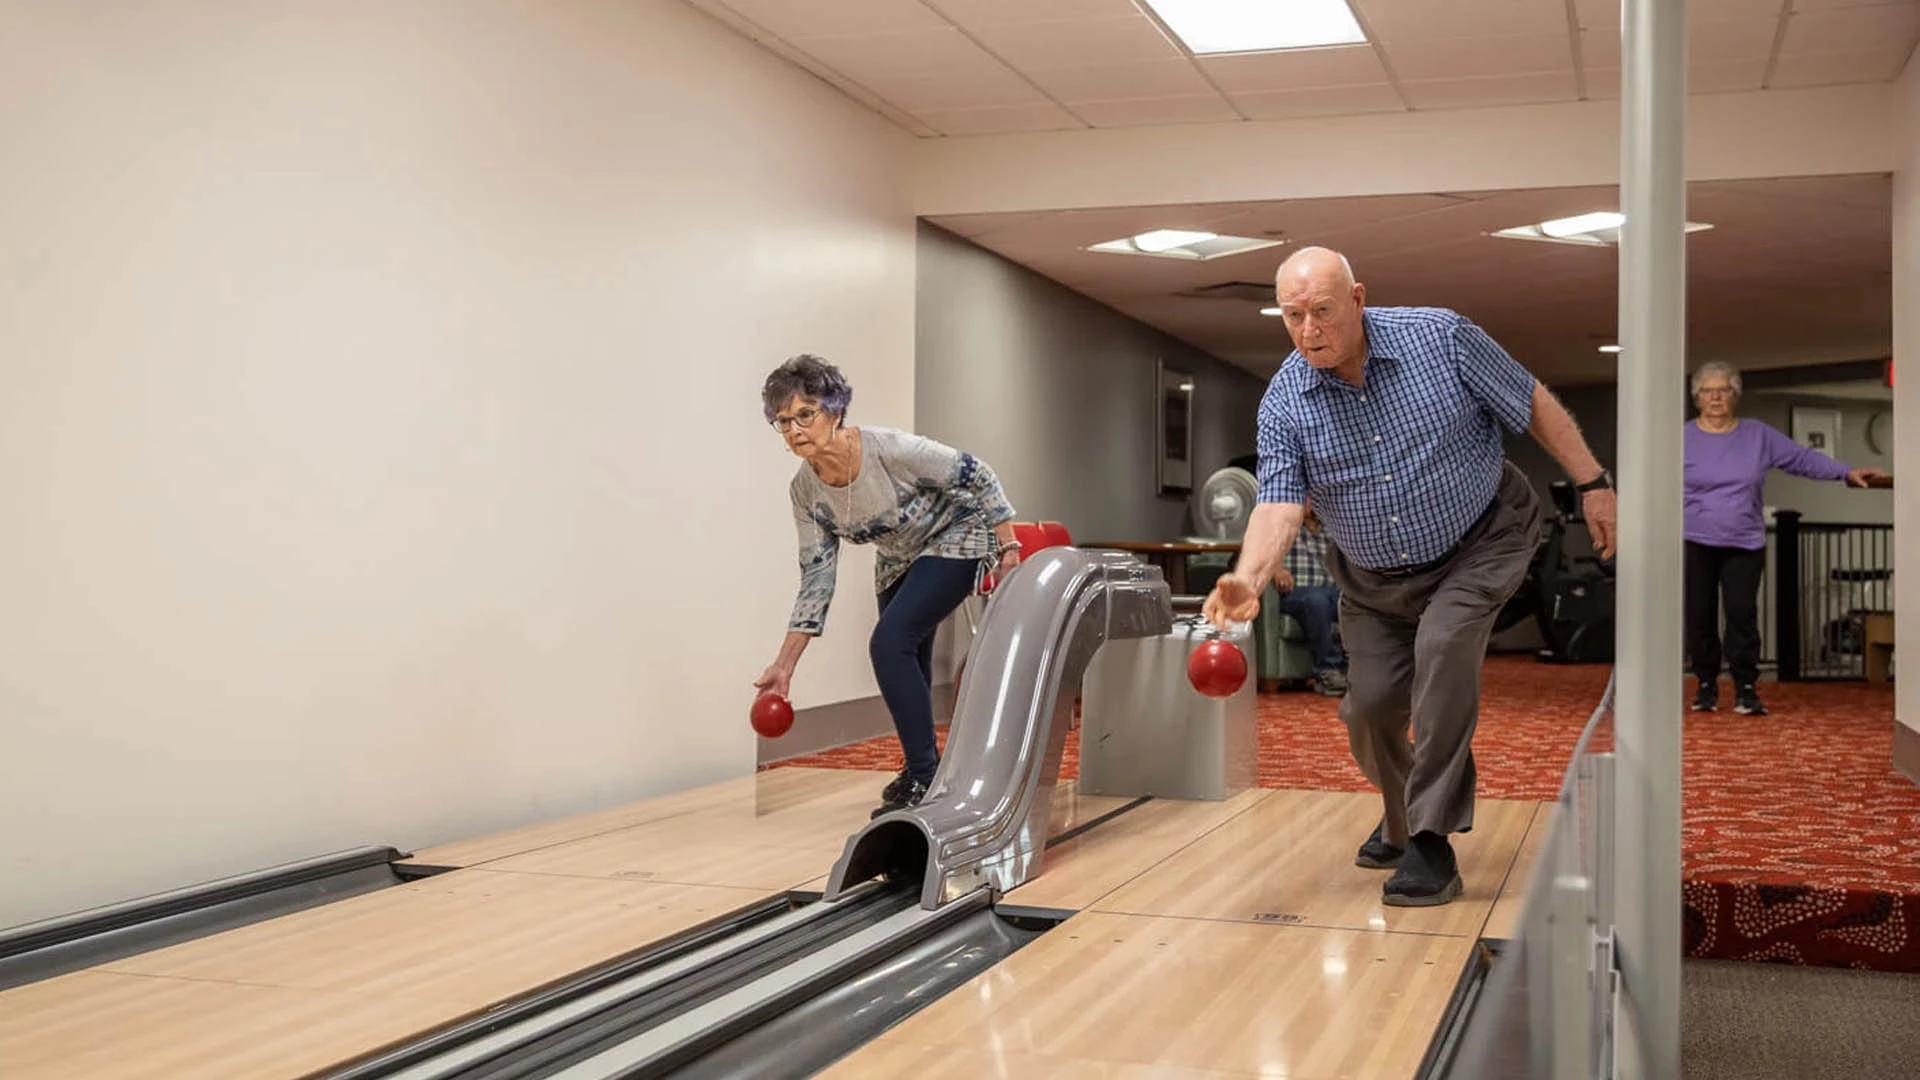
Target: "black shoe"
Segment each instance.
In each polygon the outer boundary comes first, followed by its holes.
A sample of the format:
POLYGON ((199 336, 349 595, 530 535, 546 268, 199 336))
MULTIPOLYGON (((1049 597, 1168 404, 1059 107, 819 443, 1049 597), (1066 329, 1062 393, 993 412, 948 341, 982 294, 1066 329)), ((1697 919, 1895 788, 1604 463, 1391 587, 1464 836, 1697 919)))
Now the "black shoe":
POLYGON ((1717 710, 1717 688, 1714 683, 1706 682, 1701 682, 1692 703, 1691 710, 1697 712, 1711 712, 1717 710))
POLYGON ((1338 670, 1328 670, 1315 675, 1314 679, 1316 691, 1324 697, 1342 697, 1347 693, 1349 686, 1346 673, 1338 670))
POLYGON ((1734 709, 1735 714, 1750 716, 1760 716, 1767 715, 1767 711, 1757 694, 1755 687, 1751 685, 1744 685, 1736 688, 1736 703, 1734 709))
POLYGON ((1398 868, 1383 886, 1383 901, 1386 905, 1407 907, 1444 905, 1462 893, 1463 885, 1451 845, 1442 835, 1423 831, 1412 836, 1407 853, 1398 868))
POLYGON ((873 811, 869 817, 875 818, 889 812, 917 805, 924 799, 929 787, 928 783, 913 778, 907 773, 903 773, 885 788, 882 795, 882 805, 873 811))
POLYGON ((1405 850, 1386 843, 1383 838, 1384 821, 1360 847, 1356 855, 1355 864, 1360 867, 1372 869, 1385 869, 1395 867, 1401 860, 1405 850))

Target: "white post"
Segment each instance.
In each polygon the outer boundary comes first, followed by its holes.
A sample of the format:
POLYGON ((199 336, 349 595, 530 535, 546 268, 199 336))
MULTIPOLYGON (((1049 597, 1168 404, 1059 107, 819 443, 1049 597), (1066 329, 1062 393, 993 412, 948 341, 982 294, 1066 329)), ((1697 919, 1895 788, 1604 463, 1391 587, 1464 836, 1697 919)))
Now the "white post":
POLYGON ((1681 520, 1685 358, 1685 214, 1686 5, 1684 0, 1624 0, 1622 19, 1622 226, 1619 282, 1621 363, 1618 393, 1620 520, 1617 603, 1616 820, 1613 892, 1622 980, 1615 1060, 1621 1080, 1679 1080, 1682 897, 1680 883, 1682 668, 1682 559, 1681 520))

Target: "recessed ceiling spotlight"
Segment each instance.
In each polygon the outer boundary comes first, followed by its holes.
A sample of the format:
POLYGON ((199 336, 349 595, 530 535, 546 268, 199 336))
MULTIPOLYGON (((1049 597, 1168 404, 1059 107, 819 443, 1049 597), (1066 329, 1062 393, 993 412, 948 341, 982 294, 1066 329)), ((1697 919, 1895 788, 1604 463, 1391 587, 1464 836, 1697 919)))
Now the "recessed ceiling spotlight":
POLYGON ((1221 235, 1206 231, 1161 229, 1141 233, 1134 236, 1091 245, 1085 250, 1112 253, 1129 254, 1202 261, 1285 244, 1285 239, 1264 239, 1221 235))
MULTIPOLYGON (((1624 215, 1613 211, 1602 211, 1549 220, 1536 224, 1499 230, 1492 235, 1508 238, 1562 243, 1594 247, 1618 245, 1620 230, 1626 220, 1624 215)), ((1713 228, 1710 224, 1687 222, 1684 231, 1691 233, 1713 228)))

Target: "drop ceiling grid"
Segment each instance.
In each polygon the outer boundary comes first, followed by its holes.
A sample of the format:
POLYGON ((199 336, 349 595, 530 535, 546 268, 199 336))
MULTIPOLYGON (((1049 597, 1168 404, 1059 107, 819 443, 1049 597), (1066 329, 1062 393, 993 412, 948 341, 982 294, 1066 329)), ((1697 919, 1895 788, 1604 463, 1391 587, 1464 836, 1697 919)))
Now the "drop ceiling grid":
MULTIPOLYGON (((1136 0, 689 0, 922 137, 1305 117, 1388 111, 1467 108, 1615 98, 1619 95, 1619 0, 1353 0, 1352 7, 1373 38, 1365 45, 1234 56, 1193 56, 1136 0)), ((1894 78, 1920 38, 1920 0, 1690 0, 1689 89, 1699 93, 1819 86, 1894 78)))

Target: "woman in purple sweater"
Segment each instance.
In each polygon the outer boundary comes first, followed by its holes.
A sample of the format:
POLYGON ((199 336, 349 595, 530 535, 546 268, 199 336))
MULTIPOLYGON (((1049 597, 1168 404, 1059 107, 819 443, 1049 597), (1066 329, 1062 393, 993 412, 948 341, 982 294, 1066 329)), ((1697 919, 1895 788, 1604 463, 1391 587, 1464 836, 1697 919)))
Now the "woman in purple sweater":
POLYGON ((1762 716, 1766 711, 1756 692, 1759 643, 1757 592, 1765 566, 1765 528, 1762 494, 1765 479, 1773 468, 1808 479, 1842 481, 1859 488, 1886 474, 1878 469, 1854 469, 1822 453, 1803 447, 1767 424, 1734 415, 1742 384, 1738 372, 1724 363, 1708 363, 1692 374, 1691 390, 1700 415, 1686 427, 1684 445, 1685 614, 1688 649, 1699 686, 1691 708, 1711 712, 1718 704, 1717 682, 1722 660, 1718 610, 1724 601, 1727 664, 1735 685, 1735 713, 1762 716))

